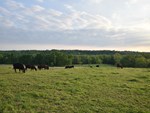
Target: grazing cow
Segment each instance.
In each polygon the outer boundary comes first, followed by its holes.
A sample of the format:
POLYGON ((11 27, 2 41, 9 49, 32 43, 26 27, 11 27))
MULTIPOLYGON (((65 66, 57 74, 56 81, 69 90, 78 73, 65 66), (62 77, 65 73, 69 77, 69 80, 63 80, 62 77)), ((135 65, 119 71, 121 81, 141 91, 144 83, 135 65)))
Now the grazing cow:
POLYGON ((96 65, 96 67, 99 67, 99 65, 96 65))
POLYGON ((119 68, 123 69, 123 65, 119 63, 117 63, 117 68, 119 68))
POLYGON ((44 69, 48 69, 47 70, 50 68, 48 67, 50 66, 46 65, 45 64, 44 69))
POLYGON ((36 66, 32 65, 31 66, 31 70, 33 70, 37 71, 37 70, 36 66))
POLYGON ((43 69, 47 69, 48 71, 49 67, 48 65, 38 65, 38 69, 40 70, 43 69))
POLYGON ((37 66, 40 71, 42 69, 42 65, 39 65, 37 66))
POLYGON ((37 69, 35 65, 25 65, 26 67, 26 71, 29 67, 29 69, 37 71, 37 69))
POLYGON ((70 68, 74 68, 74 66, 73 65, 69 66, 70 65, 66 66, 65 65, 65 69, 70 68))
POLYGON ((25 65, 27 71, 28 67, 30 70, 30 65, 28 64, 25 65))
POLYGON ((22 72, 26 73, 25 72, 25 68, 24 64, 18 63, 14 63, 13 66, 13 70, 14 68, 15 72, 17 72, 16 69, 19 69, 19 73, 21 69, 22 71, 22 72))

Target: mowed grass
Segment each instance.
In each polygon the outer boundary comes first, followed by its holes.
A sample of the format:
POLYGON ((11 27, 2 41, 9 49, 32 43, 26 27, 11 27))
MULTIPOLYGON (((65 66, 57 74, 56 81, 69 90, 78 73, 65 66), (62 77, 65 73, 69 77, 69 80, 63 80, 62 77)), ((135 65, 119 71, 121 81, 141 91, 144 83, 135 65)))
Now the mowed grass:
POLYGON ((114 67, 109 66, 105 66, 95 67, 91 68, 87 66, 83 67, 75 67, 74 69, 54 68, 50 68, 49 70, 33 71, 28 70, 26 73, 15 73, 11 65, 1 65, 0 68, 0 113, 150 113, 150 69, 142 68, 130 68, 118 69, 114 67))

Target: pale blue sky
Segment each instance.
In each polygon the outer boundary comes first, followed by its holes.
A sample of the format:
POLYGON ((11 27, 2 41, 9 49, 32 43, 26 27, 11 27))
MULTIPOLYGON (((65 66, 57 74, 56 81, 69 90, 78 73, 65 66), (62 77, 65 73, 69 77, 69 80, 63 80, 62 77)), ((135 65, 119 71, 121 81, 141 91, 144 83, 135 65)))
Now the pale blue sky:
POLYGON ((72 0, 74 1, 68 0, 0 0, 0 50, 25 49, 63 49, 90 49, 99 50, 103 49, 118 50, 147 51, 150 51, 150 0, 72 0))

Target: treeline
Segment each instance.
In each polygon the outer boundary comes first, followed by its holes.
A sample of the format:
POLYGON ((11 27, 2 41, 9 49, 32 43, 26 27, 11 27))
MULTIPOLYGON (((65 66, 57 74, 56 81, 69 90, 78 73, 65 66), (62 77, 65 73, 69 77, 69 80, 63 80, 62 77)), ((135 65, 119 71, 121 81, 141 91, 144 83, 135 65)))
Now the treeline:
POLYGON ((18 62, 25 64, 36 64, 34 65, 41 64, 46 64, 50 66, 62 66, 76 64, 108 64, 115 65, 116 63, 120 63, 125 67, 146 67, 146 68, 150 67, 150 53, 134 52, 126 51, 120 52, 122 51, 91 51, 73 50, 48 50, 42 51, 32 50, 28 50, 26 51, 0 51, 0 64, 10 64, 18 62))

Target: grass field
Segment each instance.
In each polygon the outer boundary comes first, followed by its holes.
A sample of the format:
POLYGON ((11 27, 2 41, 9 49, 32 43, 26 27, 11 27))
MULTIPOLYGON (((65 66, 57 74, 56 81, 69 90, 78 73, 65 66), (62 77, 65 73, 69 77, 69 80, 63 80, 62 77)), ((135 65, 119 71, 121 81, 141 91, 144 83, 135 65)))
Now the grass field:
POLYGON ((107 66, 103 66, 91 68, 87 66, 85 67, 75 67, 74 69, 54 68, 50 68, 49 70, 33 71, 28 70, 26 73, 15 73, 12 69, 11 65, 0 65, 0 113, 150 113, 150 69, 142 68, 130 68, 118 69, 114 67, 107 66))

